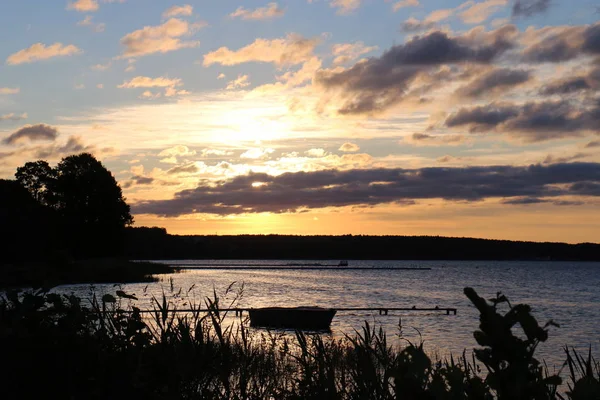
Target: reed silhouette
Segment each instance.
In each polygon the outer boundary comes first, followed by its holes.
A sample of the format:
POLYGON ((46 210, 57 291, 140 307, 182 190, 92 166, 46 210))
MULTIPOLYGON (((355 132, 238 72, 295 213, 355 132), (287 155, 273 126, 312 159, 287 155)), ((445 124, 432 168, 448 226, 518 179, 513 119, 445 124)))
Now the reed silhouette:
POLYGON ((231 324, 216 293, 200 302, 187 305, 193 309, 207 308, 209 312, 176 313, 166 295, 153 299, 154 309, 149 319, 138 308, 127 305, 132 295, 121 291, 98 299, 94 295, 87 303, 80 298, 43 292, 7 293, 0 302, 0 350, 4 367, 0 392, 3 398, 140 399, 495 399, 600 399, 600 366, 589 353, 586 358, 572 349, 566 349, 568 375, 565 388, 559 375, 549 375, 545 367, 535 357, 536 345, 548 338, 548 325, 539 326, 527 305, 512 306, 502 295, 487 301, 468 288, 464 291, 480 312, 480 328, 474 335, 480 347, 469 356, 466 351, 458 358, 431 361, 422 344, 409 343, 400 347, 389 345, 386 332, 366 323, 361 330, 340 339, 297 331, 292 338, 274 332, 250 329, 242 318, 231 324), (512 333, 513 328, 523 329, 523 336, 512 333), (501 314, 499 307, 508 307, 507 313, 501 314))

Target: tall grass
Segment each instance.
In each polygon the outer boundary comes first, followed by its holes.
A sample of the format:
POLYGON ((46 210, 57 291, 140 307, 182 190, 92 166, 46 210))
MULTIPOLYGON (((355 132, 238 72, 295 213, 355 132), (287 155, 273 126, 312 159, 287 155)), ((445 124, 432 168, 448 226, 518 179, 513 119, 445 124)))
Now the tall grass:
POLYGON ((244 317, 234 316, 235 324, 227 315, 216 292, 202 302, 188 304, 192 312, 176 313, 165 295, 153 299, 154 309, 149 317, 125 302, 129 295, 121 292, 92 299, 88 306, 75 296, 51 294, 41 291, 23 293, 9 292, 0 302, 0 348, 2 371, 0 375, 0 397, 7 398, 126 399, 459 399, 600 399, 599 381, 600 367, 590 353, 585 357, 566 347, 567 390, 558 394, 561 377, 550 374, 535 357, 536 346, 547 338, 547 325, 539 326, 525 305, 512 306, 500 295, 488 302, 469 288, 464 292, 480 312, 480 325, 474 336, 480 347, 459 357, 432 361, 426 353, 422 343, 408 343, 401 347, 390 345, 385 331, 366 323, 359 331, 340 339, 297 331, 294 336, 249 328, 244 317), (512 328, 523 330, 523 335, 513 335, 512 328), (509 309, 504 314, 499 311, 503 307, 509 309))

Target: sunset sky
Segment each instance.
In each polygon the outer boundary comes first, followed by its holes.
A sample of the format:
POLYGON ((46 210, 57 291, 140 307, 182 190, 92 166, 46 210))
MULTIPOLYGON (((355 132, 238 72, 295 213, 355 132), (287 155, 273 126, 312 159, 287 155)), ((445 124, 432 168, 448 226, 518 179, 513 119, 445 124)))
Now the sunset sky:
POLYGON ((114 174, 132 208, 137 226, 161 226, 176 234, 280 233, 285 234, 380 234, 464 236, 541 241, 600 242, 600 8, 595 0, 488 0, 484 1, 424 0, 226 0, 174 2, 167 0, 24 0, 3 2, 0 17, 0 178, 12 178, 18 165, 42 158, 53 164, 66 155, 90 151, 114 174))

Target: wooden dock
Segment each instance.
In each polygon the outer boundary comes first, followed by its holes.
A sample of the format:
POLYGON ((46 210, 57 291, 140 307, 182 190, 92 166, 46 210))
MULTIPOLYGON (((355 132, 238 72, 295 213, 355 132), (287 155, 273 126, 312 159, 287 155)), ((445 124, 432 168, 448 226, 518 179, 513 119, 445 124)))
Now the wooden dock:
POLYGON ((331 265, 313 266, 297 266, 275 265, 267 265, 263 264, 255 266, 241 265, 178 265, 174 264, 169 266, 177 269, 194 270, 232 270, 241 271, 245 270, 249 271, 260 270, 339 270, 370 270, 368 271, 377 270, 399 270, 397 271, 405 270, 424 271, 432 269, 428 267, 360 267, 338 266, 331 265))
MULTIPOLYGON (((444 313, 447 315, 457 315, 457 308, 439 307, 435 307, 427 307, 423 308, 415 307, 374 307, 342 308, 330 307, 338 312, 347 312, 368 311, 377 312, 381 315, 388 315, 389 311, 400 311, 404 312, 408 311, 415 312, 439 312, 444 313)), ((170 313, 206 313, 217 310, 206 309, 175 309, 166 311, 170 313)), ((226 309, 219 309, 218 311, 222 313, 229 312, 235 313, 236 316, 241 316, 244 312, 248 312, 251 308, 228 308, 226 309)), ((160 313, 163 311, 157 310, 139 310, 140 313, 160 313)), ((125 312, 134 312, 129 310, 125 312)))

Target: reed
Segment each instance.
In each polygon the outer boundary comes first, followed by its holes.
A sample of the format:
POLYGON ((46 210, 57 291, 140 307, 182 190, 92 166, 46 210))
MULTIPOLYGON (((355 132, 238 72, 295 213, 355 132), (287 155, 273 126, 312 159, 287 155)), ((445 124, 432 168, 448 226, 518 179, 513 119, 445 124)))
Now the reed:
POLYGON ((4 371, 0 376, 0 392, 3 398, 53 397, 79 399, 341 399, 600 399, 599 366, 589 351, 586 357, 569 348, 565 348, 567 383, 564 393, 559 393, 561 376, 549 374, 544 365, 535 358, 535 349, 540 342, 547 339, 548 324, 540 327, 526 305, 513 306, 500 295, 488 302, 469 288, 464 292, 480 311, 480 328, 473 334, 480 348, 443 360, 431 360, 422 343, 390 344, 386 332, 367 323, 358 331, 339 339, 299 331, 292 335, 248 328, 246 318, 228 316, 222 310, 239 300, 240 293, 234 294, 232 304, 225 304, 215 291, 201 302, 192 302, 186 306, 192 312, 176 313, 166 294, 153 299, 154 310, 149 319, 127 301, 131 297, 122 291, 99 298, 93 295, 89 304, 76 297, 38 291, 6 293, 0 301, 0 352, 4 371), (512 329, 523 329, 523 335, 514 335, 512 329), (200 308, 209 309, 208 313, 199 312, 200 308))

